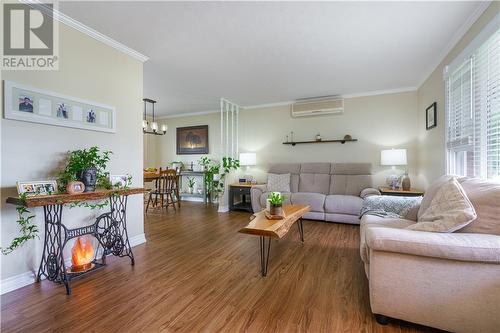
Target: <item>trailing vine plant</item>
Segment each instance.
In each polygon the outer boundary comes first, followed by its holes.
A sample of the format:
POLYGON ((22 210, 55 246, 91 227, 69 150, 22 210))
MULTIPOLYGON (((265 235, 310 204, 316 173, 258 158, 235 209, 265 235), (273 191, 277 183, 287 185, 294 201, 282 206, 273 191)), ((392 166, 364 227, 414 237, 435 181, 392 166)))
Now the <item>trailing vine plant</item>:
POLYGON ((28 241, 35 238, 39 238, 38 234, 39 232, 38 226, 33 221, 35 215, 32 215, 30 211, 25 207, 27 195, 26 193, 22 193, 19 197, 22 203, 16 207, 18 218, 17 222, 20 226, 20 235, 12 240, 11 244, 5 248, 0 248, 3 255, 6 255, 23 245, 28 241))
POLYGON ((222 163, 212 160, 207 157, 202 157, 198 163, 203 166, 205 171, 205 175, 204 180, 206 188, 210 197, 218 198, 224 193, 225 187, 225 178, 228 173, 239 168, 240 164, 239 160, 229 157, 222 157, 222 163), (219 175, 218 179, 214 176, 219 175))

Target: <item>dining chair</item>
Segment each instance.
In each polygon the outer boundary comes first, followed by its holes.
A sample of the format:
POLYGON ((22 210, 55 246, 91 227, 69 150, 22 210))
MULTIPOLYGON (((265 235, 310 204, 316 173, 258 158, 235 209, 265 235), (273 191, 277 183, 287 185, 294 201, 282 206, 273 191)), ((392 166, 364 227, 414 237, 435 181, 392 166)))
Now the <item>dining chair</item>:
POLYGON ((176 211, 176 204, 178 200, 176 189, 177 185, 177 171, 170 169, 160 171, 158 180, 157 181, 157 188, 154 190, 152 190, 146 206, 146 212, 147 212, 151 203, 152 203, 155 208, 158 204, 158 200, 160 200, 160 210, 164 207, 168 210, 168 206, 172 206, 176 211), (174 201, 174 195, 177 197, 174 201))

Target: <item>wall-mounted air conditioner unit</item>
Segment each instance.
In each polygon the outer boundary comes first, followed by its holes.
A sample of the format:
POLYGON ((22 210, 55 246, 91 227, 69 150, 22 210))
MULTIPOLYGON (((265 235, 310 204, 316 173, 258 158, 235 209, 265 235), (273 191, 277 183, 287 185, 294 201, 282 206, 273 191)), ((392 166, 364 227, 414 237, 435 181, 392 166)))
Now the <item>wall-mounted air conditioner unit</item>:
POLYGON ((344 109, 344 100, 341 98, 320 98, 316 99, 308 99, 300 100, 295 103, 291 105, 291 113, 292 117, 304 117, 325 115, 338 114, 342 114, 344 109))

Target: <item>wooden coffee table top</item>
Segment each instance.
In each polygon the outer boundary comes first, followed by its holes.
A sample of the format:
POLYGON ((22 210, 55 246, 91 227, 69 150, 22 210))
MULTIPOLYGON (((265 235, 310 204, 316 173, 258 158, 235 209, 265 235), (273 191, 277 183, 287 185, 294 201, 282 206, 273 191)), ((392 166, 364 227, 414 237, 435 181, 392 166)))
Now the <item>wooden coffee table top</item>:
POLYGON ((293 224, 305 214, 310 211, 310 205, 283 205, 283 209, 285 217, 280 220, 271 220, 267 219, 264 210, 252 215, 250 223, 239 231, 240 233, 277 238, 282 238, 289 230, 293 224))

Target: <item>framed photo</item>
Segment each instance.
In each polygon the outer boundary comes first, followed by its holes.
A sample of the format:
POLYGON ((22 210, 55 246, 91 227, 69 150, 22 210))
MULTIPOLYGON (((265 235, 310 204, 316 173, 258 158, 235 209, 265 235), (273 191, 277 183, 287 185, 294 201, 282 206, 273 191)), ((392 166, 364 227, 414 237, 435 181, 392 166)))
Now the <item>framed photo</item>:
POLYGON ((54 180, 47 180, 45 181, 35 181, 21 182, 17 182, 17 186, 18 194, 22 194, 25 193, 29 196, 38 195, 48 195, 53 194, 57 192, 57 182, 54 180))
POLYGON ((184 127, 179 127, 176 129, 177 133, 176 139, 177 155, 203 154, 208 154, 209 152, 208 125, 202 125, 198 126, 184 127))
POLYGON ((9 119, 51 125, 113 133, 116 131, 116 115, 114 107, 94 102, 60 94, 21 84, 9 81, 4 81, 4 118, 9 119))
POLYGON ((130 175, 110 175, 109 177, 111 185, 114 187, 124 187, 127 183, 129 176, 130 175))
POLYGON ((426 110, 426 129, 428 130, 433 128, 437 126, 437 103, 435 102, 429 106, 426 110))

